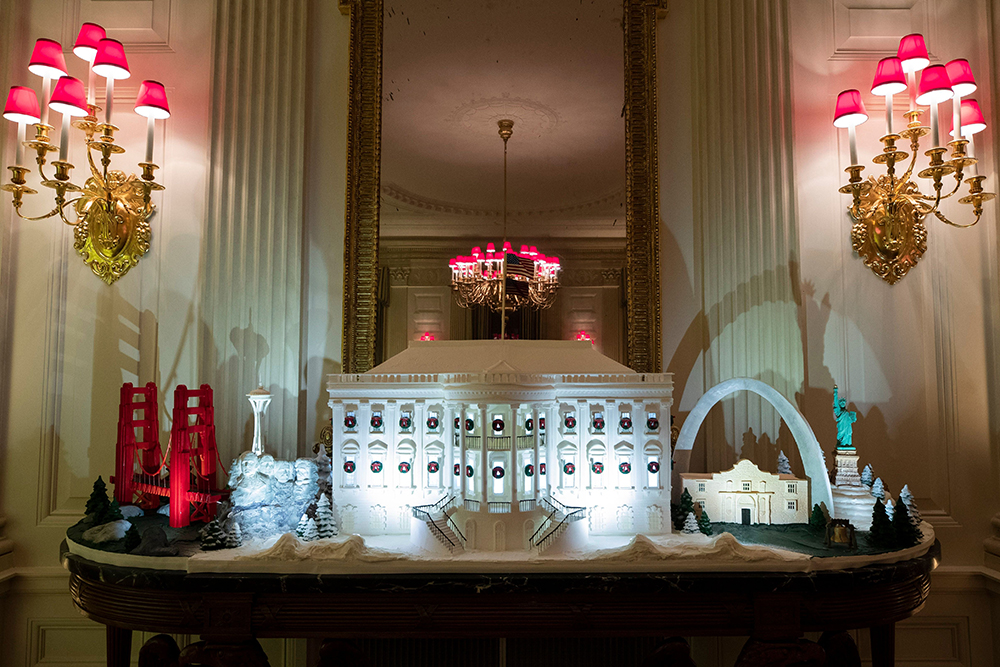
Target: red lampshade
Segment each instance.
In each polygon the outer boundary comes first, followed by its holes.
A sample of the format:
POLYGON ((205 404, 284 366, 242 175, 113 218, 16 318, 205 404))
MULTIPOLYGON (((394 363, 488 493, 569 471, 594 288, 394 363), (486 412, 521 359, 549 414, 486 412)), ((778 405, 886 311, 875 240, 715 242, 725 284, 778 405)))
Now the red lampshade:
POLYGON ((96 55, 93 65, 93 69, 96 74, 109 79, 126 79, 130 77, 130 72, 122 43, 116 40, 105 38, 99 41, 96 55))
POLYGON ((38 99, 34 90, 23 86, 11 86, 2 117, 14 122, 22 122, 27 124, 38 123, 40 119, 38 99))
POLYGON ((861 98, 859 91, 855 89, 842 91, 838 96, 836 106, 834 123, 835 127, 846 128, 858 125, 864 122, 869 118, 861 98))
POLYGON ((898 57, 888 57, 879 61, 871 90, 872 94, 884 96, 897 94, 905 91, 907 87, 905 76, 902 67, 902 63, 898 57))
POLYGON ((82 25, 78 36, 73 48, 74 54, 86 61, 93 62, 96 56, 99 42, 106 37, 105 29, 99 25, 93 23, 85 22, 82 25))
MULTIPOLYGON (((971 98, 962 100, 961 113, 962 136, 966 136, 978 133, 986 129, 987 126, 982 112, 976 100, 971 98)), ((951 130, 951 136, 955 135, 954 123, 951 130)))
POLYGON ((41 38, 36 41, 28 67, 30 72, 39 76, 55 79, 68 74, 60 43, 49 39, 41 38))
POLYGON ((917 104, 927 106, 945 101, 953 96, 951 82, 944 65, 934 65, 925 68, 921 73, 918 86, 917 104))
POLYGON ((69 76, 64 76, 59 79, 50 99, 49 106, 52 110, 72 116, 86 116, 88 112, 84 86, 80 80, 69 76))
POLYGON ((911 34, 901 38, 897 54, 902 63, 903 72, 915 72, 927 67, 930 63, 926 46, 922 34, 911 34))
POLYGON ((955 95, 963 97, 967 96, 973 93, 977 90, 977 85, 972 73, 971 67, 966 59, 955 59, 946 64, 946 70, 952 85, 952 89, 955 95))
POLYGON ((157 81, 147 80, 141 83, 134 111, 138 114, 149 118, 160 119, 164 119, 169 117, 170 113, 166 95, 163 85, 157 81))

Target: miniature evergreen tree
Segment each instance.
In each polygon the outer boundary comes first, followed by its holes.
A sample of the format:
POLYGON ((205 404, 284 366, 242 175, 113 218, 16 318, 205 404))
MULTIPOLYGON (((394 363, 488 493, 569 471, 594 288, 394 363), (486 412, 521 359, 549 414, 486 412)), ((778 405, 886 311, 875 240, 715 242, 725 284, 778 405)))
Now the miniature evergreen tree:
POLYGON ((700 532, 700 527, 694 512, 687 513, 684 524, 681 530, 682 534, 696 534, 700 532))
POLYGON ((685 516, 680 512, 680 506, 676 503, 671 502, 670 507, 670 511, 671 521, 675 530, 681 530, 685 516))
POLYGON ((106 484, 100 475, 93 485, 92 493, 86 504, 85 511, 86 515, 94 515, 95 523, 103 523, 99 520, 107 511, 110 503, 107 494, 106 484))
POLYGON ((240 527, 238 523, 234 522, 231 528, 226 535, 226 548, 236 548, 242 545, 242 535, 240 527))
POLYGON ((875 480, 871 487, 871 492, 874 497, 880 500, 885 500, 885 487, 880 477, 875 479, 875 480))
POLYGON ((814 504, 809 521, 809 526, 815 530, 820 531, 825 530, 828 522, 826 515, 819 504, 814 504))
POLYGON ((311 518, 307 511, 301 517, 297 525, 295 532, 296 536, 301 540, 305 540, 305 535, 309 522, 311 518))
POLYGON ((694 511, 694 505, 692 497, 687 489, 685 488, 681 496, 679 509, 681 514, 686 521, 686 516, 694 511))
POLYGON ((871 489, 873 484, 874 479, 872 466, 869 464, 864 467, 864 468, 861 474, 861 483, 871 489))
POLYGON ((905 502, 899 502, 892 519, 892 524, 895 534, 896 546, 899 548, 908 548, 917 545, 922 537, 921 532, 912 522, 905 502))
POLYGON ((301 540, 307 542, 319 539, 319 534, 315 519, 309 518, 302 533, 299 537, 301 540))
POLYGON ((200 533, 201 539, 201 549, 206 551, 211 550, 218 550, 226 547, 227 540, 227 536, 220 523, 217 517, 216 517, 203 527, 200 533))
POLYGON ((331 502, 329 496, 324 492, 318 501, 315 513, 315 519, 318 531, 319 538, 329 538, 335 536, 337 532, 331 502))
POLYGON ((889 517, 890 521, 893 519, 895 512, 895 505, 894 501, 890 498, 886 498, 884 502, 885 507, 887 516, 889 517))
POLYGON ((141 542, 141 537, 138 530, 134 524, 130 524, 130 526, 126 532, 124 539, 125 552, 130 552, 138 546, 141 542))
POLYGON ((110 503, 106 508, 104 514, 98 517, 96 523, 101 524, 124 519, 124 517, 121 512, 117 499, 112 499, 110 503))
POLYGON ((885 507, 880 499, 877 499, 873 508, 873 513, 872 524, 869 539, 873 546, 883 548, 889 548, 893 546, 895 542, 895 537, 892 524, 885 510, 885 507))
POLYGON ((908 485, 904 485, 903 489, 901 490, 899 500, 904 504, 905 504, 912 523, 917 527, 922 521, 922 519, 914 497, 911 491, 909 490, 908 485))
POLYGON ((707 511, 702 507, 701 513, 697 520, 699 530, 706 535, 712 535, 712 528, 710 522, 710 518, 707 511))
POLYGON ((778 474, 792 474, 790 463, 788 458, 783 451, 779 451, 777 463, 777 470, 778 474))

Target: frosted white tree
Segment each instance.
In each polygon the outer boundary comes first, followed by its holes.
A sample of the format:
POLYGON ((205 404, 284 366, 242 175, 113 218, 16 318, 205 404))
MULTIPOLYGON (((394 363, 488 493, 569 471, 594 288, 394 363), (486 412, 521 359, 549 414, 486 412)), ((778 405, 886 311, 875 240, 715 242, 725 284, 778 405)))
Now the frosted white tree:
POLYGON ((683 526, 681 532, 684 534, 696 534, 701 532, 694 512, 688 512, 683 526))
POLYGON ((783 451, 779 451, 777 463, 777 472, 780 474, 792 474, 788 457, 784 453, 783 451))
POLYGON ((886 513, 890 520, 892 520, 895 511, 894 502, 891 498, 887 498, 884 504, 885 504, 886 513))
POLYGON ((922 520, 922 519, 914 497, 911 491, 909 490, 908 485, 904 485, 903 489, 901 490, 899 500, 906 505, 912 524, 918 527, 922 520))
POLYGON ((234 521, 226 537, 227 543, 227 548, 236 548, 242 545, 242 536, 239 523, 234 521))
POLYGON ((872 496, 879 499, 884 501, 886 496, 885 487, 880 477, 875 479, 875 480, 871 487, 871 492, 872 496))
POLYGON ((864 468, 861 474, 861 483, 871 489, 874 480, 873 475, 873 471, 872 466, 869 464, 864 467, 864 468))
POLYGON ((325 493, 321 493, 315 512, 315 521, 317 526, 319 538, 326 538, 333 537, 337 532, 332 506, 329 496, 325 493))
POLYGON ((295 534, 299 539, 303 539, 309 522, 310 518, 307 513, 303 513, 299 521, 295 530, 295 534))
MULTIPOLYGON (((297 529, 296 533, 300 540, 307 542, 313 541, 319 539, 319 533, 315 520, 304 515, 303 516, 303 520, 305 520, 305 524, 301 532, 297 529)), ((301 520, 300 525, 301 527, 302 521, 301 520)))

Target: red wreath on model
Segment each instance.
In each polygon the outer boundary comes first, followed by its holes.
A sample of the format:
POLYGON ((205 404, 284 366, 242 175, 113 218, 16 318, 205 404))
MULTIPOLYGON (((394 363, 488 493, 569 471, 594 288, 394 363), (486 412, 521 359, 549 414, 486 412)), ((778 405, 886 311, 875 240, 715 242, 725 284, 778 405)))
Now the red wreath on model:
POLYGON ((658 473, 660 467, 658 461, 650 461, 647 466, 647 470, 651 473, 658 473))
POLYGON ((564 420, 565 427, 569 429, 575 428, 576 424, 576 419, 572 414, 567 414, 564 420))
POLYGON ((465 421, 465 425, 466 431, 473 431, 474 427, 474 422, 471 418, 467 418, 465 421))
POLYGON ((455 430, 460 428, 460 418, 455 416, 454 421, 454 426, 455 430))
POLYGON ((411 421, 410 417, 406 416, 402 416, 399 421, 400 428, 405 430, 410 428, 412 422, 411 421))
POLYGON ((492 476, 496 479, 500 479, 504 477, 505 472, 503 467, 499 466, 495 466, 492 470, 492 476))
POLYGON ((466 476, 470 478, 473 477, 474 473, 474 469, 471 465, 467 465, 466 468, 466 476))
POLYGON ((528 477, 532 477, 534 474, 534 466, 531 464, 527 464, 524 469, 525 475, 528 477))
POLYGON ((542 462, 539 466, 539 474, 542 475, 546 475, 546 464, 542 462))
POLYGON ((461 468, 460 464, 456 463, 453 468, 455 477, 456 476, 460 476, 461 468))
POLYGON ((529 432, 533 430, 533 419, 529 418, 528 418, 525 423, 525 430, 529 432))
POLYGON ((345 417, 344 422, 345 428, 352 429, 356 427, 357 423, 356 417, 353 415, 349 415, 345 417))
POLYGON ((604 464, 601 462, 594 462, 592 465, 592 470, 595 474, 599 474, 603 473, 604 469, 604 464))
POLYGON ((427 419, 427 425, 429 429, 433 430, 437 429, 439 425, 439 421, 436 416, 432 416, 427 419))
POLYGON ((539 428, 543 430, 545 429, 545 418, 540 416, 539 421, 539 428))
POLYGON ((356 466, 354 461, 346 461, 343 466, 344 471, 347 473, 351 473, 355 472, 356 466))
POLYGON ((372 472, 376 474, 382 472, 383 466, 381 462, 377 460, 371 462, 370 468, 372 472))
POLYGON ((593 426, 595 430, 602 430, 605 426, 605 420, 601 417, 595 417, 593 420, 593 426))
POLYGON ((575 465, 572 463, 566 463, 563 467, 564 474, 571 475, 575 473, 575 465))
POLYGON ((623 430, 630 430, 632 427, 632 420, 628 417, 622 417, 620 421, 620 425, 623 430))
POLYGON ((492 427, 494 431, 502 431, 504 427, 504 421, 500 418, 495 418, 492 423, 492 427))
POLYGON ((622 462, 619 466, 619 471, 623 474, 629 474, 631 471, 631 467, 630 463, 626 462, 622 462))
POLYGON ((647 418, 647 429, 651 431, 656 431, 659 427, 659 423, 658 419, 654 417, 647 418))
POLYGON ((372 416, 370 421, 372 428, 379 429, 382 427, 383 423, 382 417, 378 415, 372 416))
POLYGON ((398 468, 399 472, 405 474, 409 472, 411 468, 410 463, 405 461, 399 463, 398 468))
POLYGON ((428 464, 428 472, 433 473, 437 473, 439 470, 439 463, 436 461, 430 461, 428 464))

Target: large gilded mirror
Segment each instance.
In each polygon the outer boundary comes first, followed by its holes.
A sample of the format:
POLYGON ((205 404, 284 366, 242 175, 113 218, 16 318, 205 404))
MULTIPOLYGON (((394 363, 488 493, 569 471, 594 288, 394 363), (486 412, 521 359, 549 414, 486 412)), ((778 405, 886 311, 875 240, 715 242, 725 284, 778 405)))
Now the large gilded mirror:
POLYGON ((361 373, 423 334, 444 340, 496 337, 499 318, 484 309, 461 309, 450 295, 448 258, 505 238, 516 245, 536 245, 541 253, 559 256, 563 267, 559 294, 551 310, 521 312, 507 320, 508 332, 523 338, 566 338, 584 330, 604 353, 642 372, 661 369, 655 111, 655 22, 660 3, 634 0, 469 3, 453 0, 439 2, 355 0, 341 4, 351 15, 352 30, 344 310, 344 369, 361 373), (503 144, 496 127, 501 118, 515 122, 508 148, 507 217, 503 217, 503 144))

